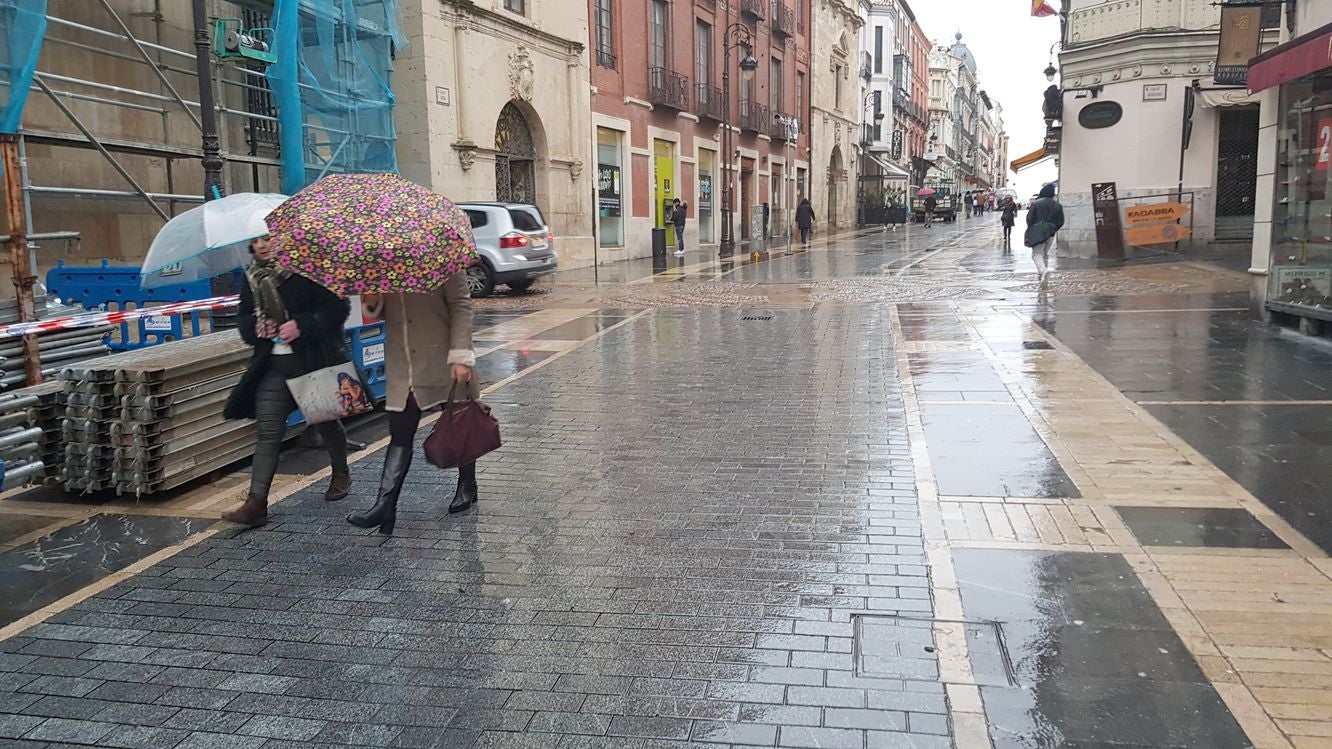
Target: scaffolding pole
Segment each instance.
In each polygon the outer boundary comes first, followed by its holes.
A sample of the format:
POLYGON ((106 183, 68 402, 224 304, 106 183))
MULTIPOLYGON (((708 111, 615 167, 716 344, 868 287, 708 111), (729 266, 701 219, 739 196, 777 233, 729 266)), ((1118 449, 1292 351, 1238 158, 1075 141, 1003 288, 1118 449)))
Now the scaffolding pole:
MULTIPOLYGON (((9 239, 11 263, 19 322, 36 321, 33 289, 36 279, 30 268, 26 215, 22 186, 18 135, 4 132, 0 137, 0 164, 3 168, 5 188, 5 206, 10 232, 9 239)), ((37 334, 32 333, 22 336, 22 347, 25 363, 26 382, 29 386, 41 384, 43 379, 37 334)))

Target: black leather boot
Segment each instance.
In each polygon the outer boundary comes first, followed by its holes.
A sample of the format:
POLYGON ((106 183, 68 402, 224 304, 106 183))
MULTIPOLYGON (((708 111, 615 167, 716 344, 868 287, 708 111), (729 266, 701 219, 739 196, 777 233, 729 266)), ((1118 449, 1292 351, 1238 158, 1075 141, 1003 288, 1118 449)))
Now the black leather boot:
POLYGON ((448 510, 450 514, 461 512, 467 509, 479 501, 478 490, 475 474, 476 463, 459 466, 459 477, 456 492, 448 510))
POLYGON ((413 448, 390 445, 386 451, 385 460, 378 497, 373 507, 366 511, 350 513, 346 518, 349 523, 364 528, 378 526, 380 534, 391 535, 395 524, 398 499, 406 476, 411 465, 413 448))

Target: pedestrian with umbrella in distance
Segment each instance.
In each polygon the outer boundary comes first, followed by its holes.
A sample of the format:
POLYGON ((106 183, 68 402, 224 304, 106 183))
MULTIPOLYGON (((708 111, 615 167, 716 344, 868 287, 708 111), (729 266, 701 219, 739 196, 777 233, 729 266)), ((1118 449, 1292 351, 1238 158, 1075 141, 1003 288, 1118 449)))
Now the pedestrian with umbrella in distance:
MULTIPOLYGON (((361 294, 366 314, 383 319, 386 332, 385 357, 390 437, 376 500, 369 509, 348 514, 348 523, 390 535, 395 528, 400 494, 413 459, 415 437, 424 412, 442 406, 445 413, 427 443, 427 457, 438 466, 442 463, 431 450, 431 440, 473 441, 473 435, 456 433, 470 428, 467 416, 485 408, 477 403, 480 393, 474 370, 471 301, 464 272, 477 258, 470 222, 463 211, 445 198, 391 174, 329 175, 296 196, 269 220, 282 234, 276 253, 284 265, 303 270, 340 295, 361 294)), ((447 511, 460 512, 477 502, 476 451, 454 463, 459 469, 457 487, 447 511)), ((494 446, 498 446, 498 426, 494 425, 494 446)))

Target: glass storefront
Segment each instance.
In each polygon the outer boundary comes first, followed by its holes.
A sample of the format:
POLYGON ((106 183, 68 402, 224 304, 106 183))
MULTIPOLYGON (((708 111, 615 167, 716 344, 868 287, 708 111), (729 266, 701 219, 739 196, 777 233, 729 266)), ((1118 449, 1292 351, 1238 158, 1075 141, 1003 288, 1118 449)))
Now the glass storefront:
POLYGON ((1273 244, 1268 302, 1281 306, 1301 307, 1332 315, 1332 68, 1282 86, 1276 169, 1277 183, 1273 221, 1273 244))
POLYGON ((619 247, 624 245, 623 211, 624 185, 622 162, 621 132, 604 128, 597 128, 598 175, 599 245, 603 247, 619 247))

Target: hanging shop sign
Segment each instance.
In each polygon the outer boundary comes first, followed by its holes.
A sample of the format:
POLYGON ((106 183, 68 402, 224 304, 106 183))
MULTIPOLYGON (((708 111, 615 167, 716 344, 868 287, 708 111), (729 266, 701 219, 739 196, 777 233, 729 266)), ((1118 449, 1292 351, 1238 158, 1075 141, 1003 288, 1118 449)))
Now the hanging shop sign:
POLYGON ((892 158, 895 160, 901 160, 903 153, 903 132, 900 130, 895 130, 893 134, 891 147, 892 158))
POLYGON ((619 217, 621 213, 621 170, 619 166, 603 164, 598 165, 598 198, 601 217, 619 217))
POLYGON ((1214 74, 1215 82, 1219 85, 1231 85, 1242 86, 1247 84, 1249 61, 1259 53, 1261 30, 1261 14, 1264 6, 1262 2, 1239 3, 1231 2, 1221 6, 1221 32, 1214 74))
POLYGON ((1116 182, 1094 183, 1092 187, 1093 205, 1098 258, 1119 260, 1124 258, 1124 239, 1121 227, 1119 204, 1116 182))
POLYGON ((1116 101, 1096 101, 1082 108, 1078 115, 1078 121, 1081 126, 1087 129, 1102 129, 1111 127, 1119 122, 1123 115, 1123 107, 1116 101))

